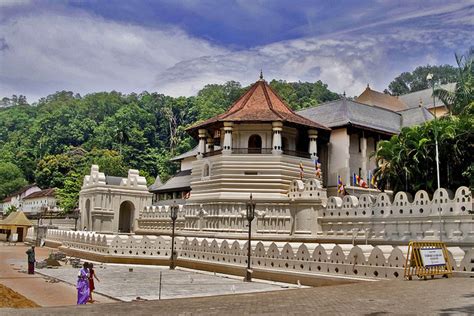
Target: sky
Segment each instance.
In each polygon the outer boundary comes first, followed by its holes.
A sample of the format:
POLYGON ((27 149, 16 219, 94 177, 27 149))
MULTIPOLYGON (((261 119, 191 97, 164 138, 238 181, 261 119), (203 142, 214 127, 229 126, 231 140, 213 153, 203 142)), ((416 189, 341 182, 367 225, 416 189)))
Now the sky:
POLYGON ((382 92, 400 72, 411 71, 419 65, 455 64, 454 53, 465 53, 474 42, 474 0, 433 0, 427 1, 405 0, 330 0, 324 1, 240 0, 38 0, 0 0, 0 97, 24 94, 31 103, 56 91, 67 90, 82 94, 113 90, 125 93, 148 91, 162 93, 173 96, 194 96, 204 85, 235 80, 247 85, 257 81, 261 68, 266 80, 279 79, 290 81, 324 81, 332 91, 353 96, 360 94, 367 85, 382 92))

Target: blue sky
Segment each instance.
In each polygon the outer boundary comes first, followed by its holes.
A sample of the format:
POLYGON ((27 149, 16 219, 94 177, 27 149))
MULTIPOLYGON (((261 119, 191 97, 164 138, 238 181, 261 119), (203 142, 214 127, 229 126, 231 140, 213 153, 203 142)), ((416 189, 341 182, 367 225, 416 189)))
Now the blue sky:
POLYGON ((367 84, 382 91, 394 77, 404 71, 412 71, 417 65, 454 63, 454 52, 464 53, 473 43, 474 1, 403 1, 376 0, 368 1, 301 1, 257 0, 221 1, 165 0, 100 0, 62 1, 0 0, 0 97, 23 93, 31 101, 63 89, 81 93, 116 90, 126 92, 155 91, 175 96, 195 94, 206 83, 222 83, 228 80, 240 81, 244 85, 256 81, 261 67, 267 80, 276 79, 326 82, 331 90, 357 96, 367 84))

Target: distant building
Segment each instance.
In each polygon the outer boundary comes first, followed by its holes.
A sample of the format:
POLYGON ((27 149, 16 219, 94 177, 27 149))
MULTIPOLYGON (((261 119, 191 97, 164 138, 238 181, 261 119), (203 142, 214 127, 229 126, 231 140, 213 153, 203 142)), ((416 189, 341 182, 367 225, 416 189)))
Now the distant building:
POLYGON ((43 190, 34 192, 24 198, 23 197, 23 201, 21 210, 28 216, 33 215, 40 213, 44 210, 51 212, 58 212, 61 210, 57 206, 57 200, 55 194, 56 188, 49 188, 43 190))
MULTIPOLYGON (((430 88, 399 96, 399 99, 405 103, 407 107, 411 109, 421 107, 428 109, 431 113, 437 117, 445 116, 448 112, 448 109, 442 101, 437 98, 433 100, 432 89, 430 88)), ((439 87, 448 91, 454 91, 456 87, 456 83, 451 83, 439 86, 439 87)))
POLYGON ((3 214, 12 205, 21 210, 23 206, 23 202, 24 198, 31 194, 35 192, 41 191, 41 187, 40 189, 36 184, 30 184, 11 194, 4 199, 0 210, 3 214))

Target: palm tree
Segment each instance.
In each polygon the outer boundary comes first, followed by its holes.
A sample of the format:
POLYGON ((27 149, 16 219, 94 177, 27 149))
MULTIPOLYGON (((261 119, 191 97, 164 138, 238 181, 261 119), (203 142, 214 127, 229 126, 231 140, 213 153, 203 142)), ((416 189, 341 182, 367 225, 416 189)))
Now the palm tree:
POLYGON ((117 126, 114 132, 116 140, 119 142, 119 152, 121 156, 122 154, 122 145, 130 140, 128 132, 124 126, 124 125, 119 123, 119 124, 118 128, 117 126))
POLYGON ((474 113, 474 69, 473 65, 474 57, 474 47, 472 47, 466 55, 455 55, 457 66, 457 79, 456 86, 454 91, 449 91, 441 88, 434 90, 434 95, 440 99, 446 106, 451 114, 458 115, 474 113))

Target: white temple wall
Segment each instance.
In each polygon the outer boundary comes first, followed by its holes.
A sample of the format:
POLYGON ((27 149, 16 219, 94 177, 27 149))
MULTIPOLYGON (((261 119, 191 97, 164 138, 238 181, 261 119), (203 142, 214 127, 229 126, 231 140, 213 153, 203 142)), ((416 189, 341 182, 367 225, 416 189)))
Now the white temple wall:
MULTIPOLYGON (((357 246, 347 245, 289 242, 272 242, 255 240, 251 242, 252 252, 251 265, 254 270, 259 269, 265 271, 279 271, 283 273, 326 273, 341 275, 380 278, 403 278, 404 268, 407 252, 407 246, 395 247, 382 245, 378 246, 362 245, 357 246)), ((167 236, 107 235, 90 232, 70 232, 58 230, 48 230, 46 240, 47 244, 62 246, 62 250, 71 255, 77 255, 82 253, 97 254, 101 258, 154 259, 168 260, 170 256, 171 238, 167 236)), ((240 240, 190 237, 176 237, 176 248, 178 261, 194 261, 203 264, 214 264, 229 265, 237 269, 244 269, 247 263, 247 241, 240 240)), ((454 272, 466 277, 474 276, 472 265, 474 261, 474 253, 472 249, 464 250, 458 247, 448 247, 448 256, 454 272)))

